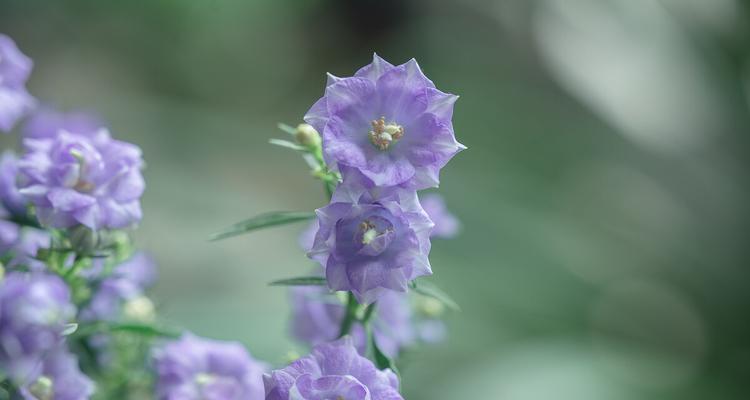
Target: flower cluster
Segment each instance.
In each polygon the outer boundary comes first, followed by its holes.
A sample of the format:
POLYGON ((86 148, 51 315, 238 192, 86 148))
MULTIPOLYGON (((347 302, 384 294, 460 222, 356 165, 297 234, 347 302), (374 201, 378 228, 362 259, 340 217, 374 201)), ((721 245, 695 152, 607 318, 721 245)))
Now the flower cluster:
MULTIPOLYGON (((329 77, 324 97, 315 103, 298 128, 282 127, 294 136, 296 142, 277 140, 273 143, 300 151, 331 197, 329 203, 315 211, 316 218, 300 242, 310 258, 322 265, 315 276, 286 280, 292 287, 293 337, 312 347, 312 353, 276 370, 253 358, 243 344, 202 338, 164 328, 157 323, 154 304, 145 293, 157 278, 154 259, 133 248, 129 230, 141 220, 140 199, 145 189, 141 149, 112 137, 102 120, 87 113, 63 113, 50 108, 36 109, 36 102, 24 87, 33 65, 7 36, 0 35, 0 130, 11 131, 25 115, 21 156, 7 150, 0 157, 0 397, 29 400, 85 400, 93 398, 156 398, 162 400, 403 400, 394 359, 412 345, 440 341, 445 333, 440 295, 419 291, 415 278, 432 274, 429 258, 431 238, 455 236, 460 225, 437 194, 419 195, 417 191, 438 186, 440 169, 464 147, 455 140, 451 119, 456 96, 440 92, 413 60, 397 67, 375 55, 372 63, 347 78, 329 77)), ((232 227, 223 238, 261 227, 307 219, 312 213, 265 215, 232 227)))

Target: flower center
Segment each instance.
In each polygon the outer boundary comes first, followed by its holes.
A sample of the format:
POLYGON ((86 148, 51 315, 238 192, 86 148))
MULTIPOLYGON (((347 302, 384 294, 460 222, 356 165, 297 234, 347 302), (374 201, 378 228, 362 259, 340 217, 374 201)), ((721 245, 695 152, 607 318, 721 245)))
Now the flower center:
POLYGON ((396 123, 386 123, 384 117, 371 121, 372 129, 368 134, 370 140, 379 150, 387 150, 391 145, 393 143, 401 139, 404 134, 404 128, 396 123))
POLYGON ((71 149, 70 153, 76 160, 79 166, 79 170, 78 175, 76 182, 73 187, 77 191, 85 193, 89 193, 93 191, 94 187, 93 183, 86 181, 83 177, 86 172, 87 165, 86 160, 83 154, 80 150, 76 149, 71 149))
POLYGON ((216 380, 216 376, 210 373, 200 372, 202 373, 197 373, 194 377, 195 382, 200 386, 204 386, 210 384, 216 380))
POLYGON ((374 224, 368 220, 367 220, 360 223, 359 228, 360 233, 361 231, 361 240, 362 244, 366 245, 371 243, 378 235, 378 233, 374 224))

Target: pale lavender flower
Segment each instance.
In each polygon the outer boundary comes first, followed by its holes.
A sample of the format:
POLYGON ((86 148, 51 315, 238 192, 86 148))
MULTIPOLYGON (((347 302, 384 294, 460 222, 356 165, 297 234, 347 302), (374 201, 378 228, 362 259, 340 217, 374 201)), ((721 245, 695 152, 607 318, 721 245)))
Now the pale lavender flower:
MULTIPOLYGON (((329 292, 326 288, 311 286, 292 287, 292 336, 300 342, 313 346, 332 341, 338 337, 340 327, 345 314, 345 305, 338 296, 329 292)), ((413 314, 407 293, 388 291, 379 297, 371 322, 375 341, 379 349, 389 357, 396 357, 402 349, 414 345, 417 341, 421 328, 413 314)), ((350 333, 353 343, 359 352, 364 355, 367 349, 367 337, 364 328, 360 323, 355 323, 350 333)))
POLYGON ((10 37, 0 34, 0 131, 9 132, 20 118, 28 112, 35 104, 35 99, 26 91, 25 84, 30 74, 33 64, 29 58, 20 52, 15 43, 10 37))
POLYGON ((35 258, 39 249, 45 248, 49 248, 51 239, 47 232, 33 228, 27 227, 22 227, 12 222, 0 219, 0 258, 6 268, 11 269, 22 266, 27 268, 32 271, 41 272, 46 268, 44 263, 35 258))
POLYGON ((114 229, 131 227, 141 219, 140 199, 145 187, 141 171, 143 164, 140 149, 135 145, 112 139, 105 129, 90 137, 62 132, 52 139, 27 139, 23 142, 28 151, 19 162, 22 186, 21 191, 36 207, 37 217, 42 225, 58 228, 66 228, 81 224, 93 229, 114 229))
POLYGON ((70 322, 75 314, 75 308, 72 304, 68 288, 60 277, 38 273, 10 272, 0 282, 0 372, 17 382, 23 382, 34 373, 46 355, 61 345, 66 324, 70 322))
POLYGON ((20 393, 25 400, 85 400, 90 398, 94 391, 94 383, 80 371, 77 358, 63 346, 59 346, 44 357, 39 366, 20 388, 20 393))
POLYGON ((430 247, 429 234, 433 224, 421 207, 414 191, 397 188, 383 189, 378 187, 368 188, 357 178, 362 176, 356 171, 344 174, 344 181, 338 185, 328 206, 316 210, 319 226, 313 246, 308 256, 320 263, 325 269, 326 280, 330 289, 337 291, 351 291, 360 303, 371 304, 383 293, 390 290, 403 292, 407 290, 408 282, 420 276, 432 274, 428 258, 430 247))
POLYGON ((198 337, 190 334, 185 334, 178 340, 170 342, 155 351, 154 357, 157 376, 156 393, 158 400, 261 400, 264 396, 262 374, 265 366, 252 358, 245 348, 238 343, 217 341, 198 337))
POLYGON ((27 201, 19 192, 17 179, 18 177, 18 159, 15 154, 9 151, 4 151, 0 157, 0 214, 6 213, 10 215, 15 215, 20 216, 26 214, 27 201))
POLYGON ((414 59, 395 67, 375 54, 372 63, 357 71, 353 77, 340 78, 329 75, 325 95, 313 105, 304 119, 322 135, 324 157, 329 166, 335 169, 345 165, 358 170, 379 186, 389 186, 400 185, 418 189, 437 186, 439 182, 439 171, 456 153, 466 148, 456 141, 451 120, 456 96, 439 91, 423 73, 414 59))
POLYGON ((53 138, 62 131, 87 136, 94 136, 101 129, 107 125, 102 119, 95 115, 87 112, 81 111, 61 112, 54 109, 45 107, 35 111, 24 125, 23 130, 24 137, 29 138, 53 138))
POLYGON ((347 336, 334 342, 319 345, 314 348, 311 354, 295 361, 285 368, 264 375, 266 400, 320 400, 335 399, 358 400, 404 400, 398 391, 399 384, 397 376, 389 369, 381 371, 369 360, 358 353, 354 346, 350 337, 347 336))
MULTIPOLYGON (((126 261, 114 267, 111 275, 103 278, 96 286, 96 290, 88 304, 80 313, 79 318, 85 321, 114 321, 119 319, 124 302, 135 299, 143 295, 145 290, 156 281, 156 265, 152 258, 140 251, 126 261)), ((96 263, 87 273, 92 280, 97 280, 102 273, 103 263, 96 263)))
POLYGON ((455 216, 448 211, 443 197, 435 193, 431 193, 420 196, 420 203, 428 215, 435 225, 431 233, 431 237, 448 238, 452 238, 456 236, 460 229, 460 222, 455 216))

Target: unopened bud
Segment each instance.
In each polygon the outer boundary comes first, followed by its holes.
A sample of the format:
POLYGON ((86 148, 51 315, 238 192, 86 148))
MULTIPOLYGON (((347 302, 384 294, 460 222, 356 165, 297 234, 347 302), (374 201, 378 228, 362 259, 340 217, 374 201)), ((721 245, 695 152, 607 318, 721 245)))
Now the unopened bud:
POLYGON ((41 400, 52 400, 54 395, 54 385, 52 380, 48 377, 43 375, 38 378, 34 383, 29 386, 28 390, 36 399, 41 400))
POLYGON ((144 322, 152 322, 155 318, 155 307, 151 300, 145 296, 139 296, 125 302, 123 309, 126 318, 133 320, 144 322))
POLYGON ((99 237, 98 233, 83 225, 79 225, 69 229, 69 238, 72 248, 78 253, 89 254, 96 250, 99 244, 99 237))
POLYGON ((418 312, 425 316, 432 318, 436 318, 441 316, 444 312, 445 308, 443 304, 438 300, 430 297, 418 296, 416 303, 416 308, 418 312))
POLYGON ((298 125, 295 131, 295 138, 298 143, 308 148, 317 148, 321 146, 321 138, 319 134, 311 125, 303 123, 298 125))

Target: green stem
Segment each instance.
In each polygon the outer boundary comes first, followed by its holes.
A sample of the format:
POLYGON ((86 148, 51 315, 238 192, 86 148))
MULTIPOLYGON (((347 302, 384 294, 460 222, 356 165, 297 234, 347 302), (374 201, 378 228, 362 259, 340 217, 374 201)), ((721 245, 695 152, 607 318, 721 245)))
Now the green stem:
POLYGON ((339 333, 339 337, 342 337, 350 333, 351 329, 353 325, 356 320, 356 314, 359 304, 356 299, 352 292, 347 292, 347 305, 345 315, 343 320, 341 326, 339 333))

